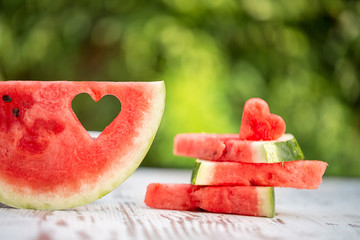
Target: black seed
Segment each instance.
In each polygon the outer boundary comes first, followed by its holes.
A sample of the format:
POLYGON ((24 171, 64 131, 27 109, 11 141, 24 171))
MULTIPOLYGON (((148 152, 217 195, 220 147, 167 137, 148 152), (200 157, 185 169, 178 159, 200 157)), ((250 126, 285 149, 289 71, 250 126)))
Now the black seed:
POLYGON ((15 108, 12 110, 12 114, 13 113, 15 117, 19 117, 19 109, 15 108))
POLYGON ((6 95, 5 94, 2 98, 3 101, 6 102, 11 102, 12 100, 10 96, 6 95))

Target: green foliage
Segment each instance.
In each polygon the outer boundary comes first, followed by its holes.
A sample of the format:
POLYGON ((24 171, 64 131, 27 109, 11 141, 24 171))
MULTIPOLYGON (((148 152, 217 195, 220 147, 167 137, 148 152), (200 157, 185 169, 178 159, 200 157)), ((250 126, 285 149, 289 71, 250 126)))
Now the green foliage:
POLYGON ((360 54, 360 2, 355 1, 265 0, 250 1, 218 0, 211 1, 191 0, 142 1, 138 0, 122 1, 110 0, 98 1, 2 0, 0 4, 0 79, 69 80, 102 80, 135 81, 165 80, 167 88, 166 111, 156 139, 143 164, 148 166, 193 167, 194 160, 172 156, 172 139, 179 132, 238 132, 244 103, 250 97, 261 97, 269 103, 272 112, 282 116, 287 124, 287 131, 295 135, 307 158, 323 160, 329 162, 328 175, 360 176, 360 82, 359 78, 360 54))

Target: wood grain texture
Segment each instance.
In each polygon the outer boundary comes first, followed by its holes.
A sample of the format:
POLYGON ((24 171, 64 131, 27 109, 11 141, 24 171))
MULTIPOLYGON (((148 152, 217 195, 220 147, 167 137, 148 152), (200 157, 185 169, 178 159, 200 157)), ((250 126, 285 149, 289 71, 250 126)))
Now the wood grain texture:
POLYGON ((183 239, 343 239, 360 239, 360 179, 347 179, 325 178, 318 190, 304 190, 276 188, 276 215, 273 219, 223 214, 219 214, 203 212, 194 212, 162 210, 148 208, 143 202, 147 184, 152 182, 173 183, 189 183, 191 174, 190 170, 177 170, 140 168, 131 177, 112 193, 95 202, 79 208, 61 211, 44 211, 16 209, 0 204, 0 240, 13 239, 45 240, 52 239, 183 239))

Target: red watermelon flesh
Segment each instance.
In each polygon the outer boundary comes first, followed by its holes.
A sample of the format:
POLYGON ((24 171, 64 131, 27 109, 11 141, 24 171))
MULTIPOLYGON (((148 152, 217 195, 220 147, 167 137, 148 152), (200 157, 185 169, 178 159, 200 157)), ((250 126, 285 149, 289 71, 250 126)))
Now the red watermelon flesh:
POLYGON ((197 186, 189 184, 169 184, 153 183, 148 185, 145 198, 145 202, 149 207, 161 209, 182 210, 194 211, 203 210, 220 213, 230 213, 243 215, 273 217, 275 212, 274 196, 274 192, 273 188, 267 187, 243 187, 235 186, 231 187, 207 186, 197 186))
MULTIPOLYGON (((197 133, 186 133, 182 134, 175 135, 173 149, 174 155, 205 159, 210 160, 219 160, 223 158, 225 151, 226 147, 226 141, 229 140, 238 138, 238 134, 219 134, 197 133)), ((250 150, 244 148, 244 151, 249 152, 250 150)))
POLYGON ((295 161, 272 163, 246 163, 199 161, 193 173, 192 183, 196 185, 226 185, 249 186, 290 187, 288 188, 309 189, 317 189, 322 181, 322 177, 327 167, 327 163, 321 161, 311 160, 300 160, 295 161))
POLYGON ((240 139, 245 140, 255 140, 253 141, 262 140, 274 140, 280 138, 284 134, 286 129, 286 125, 283 119, 279 116, 271 113, 268 105, 265 101, 259 98, 253 98, 248 100, 245 104, 242 117, 240 129, 240 139))
POLYGON ((163 82, 142 83, 120 82, 73 82, 61 81, 51 82, 29 81, 9 81, 0 83, 0 148, 0 201, 11 206, 27 208, 50 209, 56 209, 69 208, 85 204, 98 199, 112 190, 122 182, 138 167, 149 148, 155 135, 163 113, 165 90, 163 82), (100 100, 104 95, 113 95, 119 99, 122 105, 121 113, 103 131, 97 139, 93 139, 78 120, 71 107, 72 100, 78 93, 87 93, 96 101, 100 100))

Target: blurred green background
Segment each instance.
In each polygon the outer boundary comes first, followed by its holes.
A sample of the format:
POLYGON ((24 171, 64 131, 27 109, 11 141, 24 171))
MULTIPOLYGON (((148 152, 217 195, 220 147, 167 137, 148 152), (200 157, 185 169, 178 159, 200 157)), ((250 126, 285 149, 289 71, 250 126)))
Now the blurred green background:
POLYGON ((194 167, 193 159, 172 156, 172 145, 175 134, 185 132, 235 133, 239 131, 243 105, 248 98, 261 97, 269 103, 272 112, 282 116, 287 124, 287 132, 294 134, 308 159, 320 159, 328 162, 327 175, 360 176, 360 1, 260 0, 255 1, 247 0, 180 0, 147 1, 139 0, 118 1, 114 0, 95 1, 45 0, 0 0, 0 79, 65 80, 96 80, 141 81, 164 80, 167 88, 166 108, 160 130, 142 166, 179 167, 194 167))

